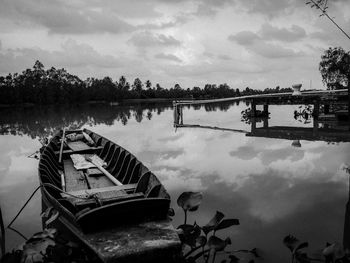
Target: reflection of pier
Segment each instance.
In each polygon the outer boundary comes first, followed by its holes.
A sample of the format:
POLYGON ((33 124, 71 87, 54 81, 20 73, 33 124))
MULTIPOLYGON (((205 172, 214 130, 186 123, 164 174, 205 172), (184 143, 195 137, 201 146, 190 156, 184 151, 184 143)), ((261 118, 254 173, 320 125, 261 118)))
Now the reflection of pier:
POLYGON ((215 130, 228 131, 242 133, 248 133, 247 131, 238 129, 223 128, 214 126, 207 126, 192 124, 175 124, 173 125, 177 128, 195 128, 210 129, 215 130))
POLYGON ((280 126, 275 126, 269 127, 268 117, 264 118, 256 118, 252 117, 250 120, 251 126, 250 132, 243 130, 204 125, 190 124, 183 124, 183 111, 174 111, 174 128, 199 128, 244 133, 250 137, 262 137, 269 138, 293 140, 292 146, 301 147, 300 140, 318 141, 335 142, 350 142, 349 124, 337 122, 330 125, 326 122, 320 121, 316 118, 313 119, 313 127, 302 127, 280 126), (257 128, 257 122, 259 122, 262 121, 263 123, 262 127, 257 128), (318 127, 320 123, 323 127, 318 127))
POLYGON ((245 135, 248 136, 255 137, 278 138, 276 139, 298 140, 320 141, 339 142, 350 142, 350 135, 349 131, 348 126, 328 127, 324 127, 320 128, 318 120, 315 117, 313 123, 314 123, 313 127, 299 127, 279 126, 275 126, 269 127, 268 123, 268 119, 266 118, 262 121, 264 122, 263 127, 257 128, 255 118, 251 118, 251 131, 245 135))

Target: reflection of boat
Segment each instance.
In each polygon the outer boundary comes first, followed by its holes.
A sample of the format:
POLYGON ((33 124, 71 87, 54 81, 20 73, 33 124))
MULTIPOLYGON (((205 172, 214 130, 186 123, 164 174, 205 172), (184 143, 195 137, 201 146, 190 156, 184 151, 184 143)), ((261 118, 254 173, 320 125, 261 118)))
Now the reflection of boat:
POLYGON ((62 131, 53 137, 42 153, 39 164, 39 175, 42 186, 43 201, 45 205, 54 207, 60 214, 58 223, 62 224, 81 241, 90 248, 104 261, 109 261, 117 260, 121 262, 141 257, 144 262, 157 260, 178 254, 180 246, 179 240, 167 217, 170 201, 170 197, 156 176, 131 154, 120 146, 88 130, 82 131, 62 131), (85 160, 73 164, 72 156, 87 158, 89 164, 94 167, 81 167, 85 160), (102 163, 97 162, 102 159, 102 163), (104 161, 106 165, 102 167, 104 161))

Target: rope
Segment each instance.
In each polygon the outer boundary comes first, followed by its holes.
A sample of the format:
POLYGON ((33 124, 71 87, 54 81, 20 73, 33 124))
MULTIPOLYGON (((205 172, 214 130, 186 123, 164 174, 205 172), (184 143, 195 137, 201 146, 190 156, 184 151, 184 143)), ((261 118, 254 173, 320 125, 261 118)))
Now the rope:
POLYGON ((92 198, 95 199, 96 203, 100 205, 101 205, 100 201, 96 195, 91 195, 87 197, 84 197, 76 196, 72 194, 66 192, 56 186, 52 184, 47 183, 43 183, 43 184, 37 187, 24 204, 13 219, 11 221, 8 225, 7 228, 17 233, 26 240, 28 239, 25 236, 15 229, 11 227, 12 225, 19 216, 24 209, 33 197, 38 190, 42 187, 50 187, 60 192, 78 199, 87 200, 92 198))
POLYGON ((29 198, 22 207, 16 215, 8 225, 7 228, 11 228, 11 226, 18 217, 29 202, 37 191, 37 190, 41 188, 41 184, 40 187, 39 185, 31 195, 29 198))
MULTIPOLYGON (((42 187, 49 187, 54 189, 69 196, 79 199, 86 200, 93 198, 98 205, 101 206, 102 204, 97 195, 93 194, 88 196, 89 197, 84 197, 76 196, 72 194, 66 192, 56 186, 52 184, 46 183, 42 183, 44 184, 39 185, 30 196, 21 208, 16 215, 11 221, 6 228, 11 230, 15 232, 20 235, 23 239, 27 240, 29 239, 17 230, 11 227, 12 225, 19 216, 24 209, 33 197, 38 190, 42 187)), ((1 209, 0 212, 1 214, 1 209)))

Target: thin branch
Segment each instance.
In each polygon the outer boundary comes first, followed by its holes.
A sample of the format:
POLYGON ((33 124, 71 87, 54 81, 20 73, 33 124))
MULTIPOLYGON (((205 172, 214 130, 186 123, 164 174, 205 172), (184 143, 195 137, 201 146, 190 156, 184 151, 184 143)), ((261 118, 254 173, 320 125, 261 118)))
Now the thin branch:
POLYGON ((323 8, 314 0, 310 0, 316 8, 321 10, 322 14, 326 16, 342 33, 350 40, 350 36, 333 20, 328 14, 326 10, 327 8, 327 2, 329 1, 326 1, 324 6, 323 8))

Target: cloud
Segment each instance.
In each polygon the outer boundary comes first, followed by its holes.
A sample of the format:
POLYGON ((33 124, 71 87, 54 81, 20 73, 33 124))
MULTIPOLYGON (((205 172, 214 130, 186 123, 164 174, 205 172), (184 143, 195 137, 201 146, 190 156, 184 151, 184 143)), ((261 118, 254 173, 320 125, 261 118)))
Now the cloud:
POLYGON ((180 46, 181 42, 173 37, 174 36, 167 36, 163 34, 155 34, 149 31, 144 31, 133 35, 128 41, 138 47, 142 47, 165 46, 180 46))
POLYGON ((243 45, 251 45, 257 40, 261 38, 256 34, 250 31, 241 31, 234 35, 231 35, 227 38, 231 41, 236 41, 238 44, 243 45))
POLYGON ((60 1, 55 0, 51 1, 41 1, 39 2, 31 0, 4 0, 2 3, 2 7, 0 13, 2 17, 24 26, 30 27, 33 25, 42 26, 48 29, 50 33, 63 34, 76 34, 99 33, 104 33, 106 32, 115 34, 132 31, 136 28, 121 19, 119 14, 108 8, 93 8, 80 2, 60 1))
POLYGON ((247 12, 251 13, 255 13, 265 15, 271 17, 273 17, 281 15, 292 12, 296 7, 303 5, 305 5, 304 1, 294 0, 235 0, 235 3, 240 6, 244 8, 247 12))
POLYGON ((228 55, 218 55, 218 58, 222 60, 231 60, 232 58, 228 55))
POLYGON ((300 51, 296 51, 278 44, 269 42, 268 40, 278 40, 285 39, 282 37, 286 37, 290 39, 295 39, 302 36, 300 28, 295 28, 290 31, 285 29, 281 29, 275 28, 271 26, 263 26, 258 35, 257 34, 251 31, 241 31, 234 35, 229 35, 228 40, 232 42, 235 42, 240 45, 245 47, 248 50, 254 53, 262 56, 266 58, 272 58, 270 59, 289 57, 295 57, 302 56, 304 53, 300 51))
POLYGON ((293 41, 297 41, 302 39, 306 37, 306 32, 302 27, 295 25, 291 25, 293 26, 289 29, 285 28, 281 28, 275 27, 267 23, 263 24, 260 30, 260 33, 263 39, 270 40, 276 40, 289 42, 293 41))
POLYGON ((36 60, 40 60, 44 65, 58 67, 71 67, 75 68, 92 66, 106 68, 114 68, 123 66, 125 61, 109 55, 103 55, 99 53, 93 48, 86 44, 80 44, 72 40, 68 40, 61 45, 61 50, 49 51, 38 48, 31 48, 0 50, 0 73, 6 73, 15 71, 19 72, 23 70, 24 68, 32 66, 36 60))
POLYGON ((255 52, 255 53, 267 58, 272 58, 272 59, 276 58, 295 57, 299 57, 304 55, 304 53, 303 52, 295 51, 294 50, 289 48, 285 48, 279 45, 266 43, 263 42, 252 46, 250 48, 251 51, 255 52))
POLYGON ((160 59, 168 60, 176 62, 180 62, 181 64, 182 60, 181 59, 174 55, 170 54, 159 53, 157 54, 153 57, 160 59))

